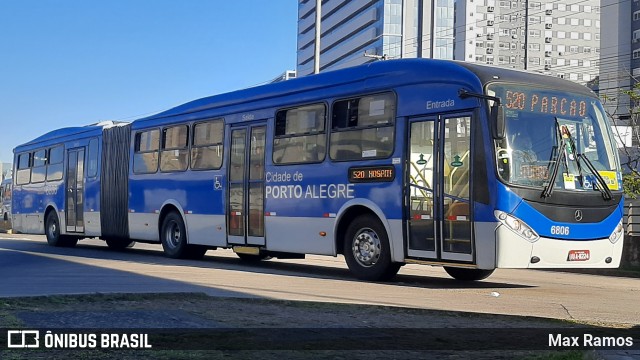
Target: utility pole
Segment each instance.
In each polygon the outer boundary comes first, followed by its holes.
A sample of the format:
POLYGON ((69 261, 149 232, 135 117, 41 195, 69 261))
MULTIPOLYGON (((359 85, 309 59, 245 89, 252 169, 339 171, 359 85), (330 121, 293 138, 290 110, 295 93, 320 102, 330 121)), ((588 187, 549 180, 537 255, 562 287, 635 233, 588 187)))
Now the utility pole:
POLYGON ((315 44, 314 67, 314 74, 318 74, 320 71, 320 49, 321 27, 321 0, 316 0, 316 12, 315 35, 315 44))

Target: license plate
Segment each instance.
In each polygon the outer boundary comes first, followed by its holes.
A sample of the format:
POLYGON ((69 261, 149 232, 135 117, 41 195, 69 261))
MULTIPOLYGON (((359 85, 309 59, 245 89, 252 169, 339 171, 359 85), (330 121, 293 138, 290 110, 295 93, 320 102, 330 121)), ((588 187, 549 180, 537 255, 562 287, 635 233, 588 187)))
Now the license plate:
POLYGON ((567 262, 568 261, 588 261, 590 258, 590 251, 588 250, 570 250, 568 254, 567 262))

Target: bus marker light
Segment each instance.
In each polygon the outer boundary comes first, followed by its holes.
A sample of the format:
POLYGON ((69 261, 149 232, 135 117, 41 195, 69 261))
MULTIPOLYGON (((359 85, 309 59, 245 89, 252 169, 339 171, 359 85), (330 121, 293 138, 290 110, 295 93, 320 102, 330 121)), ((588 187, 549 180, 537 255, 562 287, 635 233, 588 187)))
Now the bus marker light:
POLYGON ((322 237, 324 237, 328 234, 326 232, 322 231, 320 233, 319 231, 319 235, 322 237))
POLYGON ((540 262, 541 259, 539 257, 535 256, 533 256, 530 261, 533 264, 540 262))
POLYGON ((608 257, 605 259, 605 263, 610 264, 612 262, 612 258, 610 257, 608 257))

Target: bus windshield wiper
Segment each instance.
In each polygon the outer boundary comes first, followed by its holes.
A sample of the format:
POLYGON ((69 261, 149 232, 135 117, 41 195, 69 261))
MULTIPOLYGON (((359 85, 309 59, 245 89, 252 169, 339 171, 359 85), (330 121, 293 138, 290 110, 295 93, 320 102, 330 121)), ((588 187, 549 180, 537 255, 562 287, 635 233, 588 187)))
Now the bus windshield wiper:
POLYGON ((557 132, 556 136, 560 136, 560 142, 558 147, 550 162, 553 162, 553 167, 550 174, 549 182, 544 188, 542 193, 542 197, 545 198, 551 196, 554 188, 557 177, 558 172, 561 162, 565 161, 566 154, 564 150, 566 145, 566 142, 561 133, 557 117, 556 116, 555 121, 557 132))
POLYGON ((592 163, 584 153, 577 154, 577 159, 583 160, 589 170, 595 177, 598 183, 597 189, 601 191, 602 195, 605 200, 612 200, 612 194, 606 182, 595 168, 592 163))

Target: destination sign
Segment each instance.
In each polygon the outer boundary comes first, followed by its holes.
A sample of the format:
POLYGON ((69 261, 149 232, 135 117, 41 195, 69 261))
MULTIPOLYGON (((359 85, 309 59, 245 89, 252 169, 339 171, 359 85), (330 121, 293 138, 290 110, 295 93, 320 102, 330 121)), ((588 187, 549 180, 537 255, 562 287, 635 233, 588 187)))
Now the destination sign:
POLYGON ((583 117, 587 115, 589 105, 592 100, 587 97, 543 89, 537 89, 529 87, 519 86, 510 86, 494 85, 490 87, 502 100, 503 104, 506 109, 548 114, 569 116, 574 117, 583 117))
POLYGON ((392 166, 372 166, 370 167, 353 167, 349 169, 349 182, 353 183, 374 182, 390 182, 394 180, 395 176, 395 168, 392 166))

